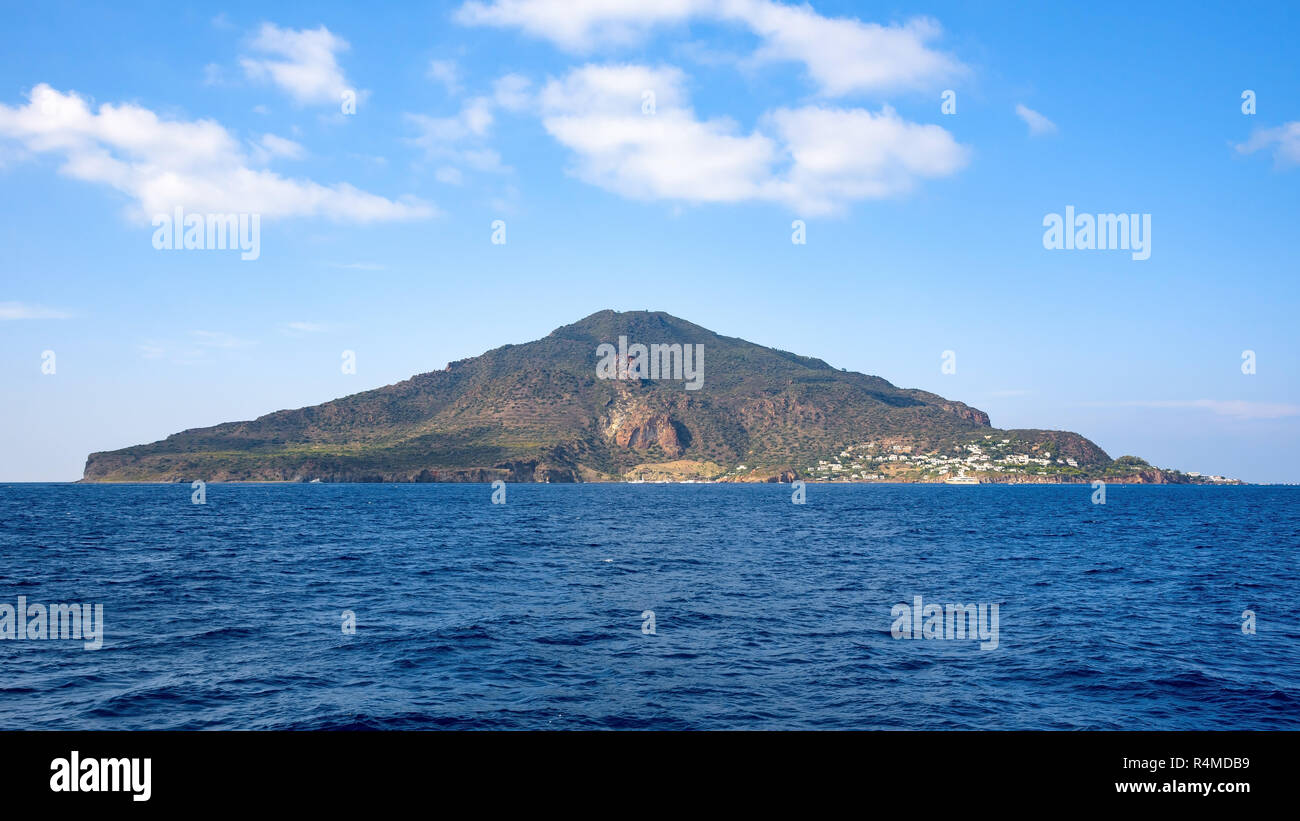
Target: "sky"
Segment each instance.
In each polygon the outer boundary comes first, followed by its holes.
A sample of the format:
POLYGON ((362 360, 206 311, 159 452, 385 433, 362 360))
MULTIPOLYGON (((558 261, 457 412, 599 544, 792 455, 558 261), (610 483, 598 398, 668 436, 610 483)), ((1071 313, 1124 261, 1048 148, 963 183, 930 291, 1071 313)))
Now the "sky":
POLYGON ((0 481, 74 481, 90 453, 158 440, 173 432, 309 405, 384 385, 505 344, 530 341, 599 310, 662 310, 711 329, 957 399, 989 412, 994 426, 1077 430, 1114 456, 1136 454, 1159 466, 1266 482, 1300 482, 1300 354, 1295 244, 1300 157, 1300 11, 1287 4, 1045 4, 934 2, 906 6, 764 0, 487 1, 443 4, 2 3, 0 108, 0 481), (1135 214, 1149 222, 1149 258, 1122 248, 1047 248, 1045 220, 1075 214, 1135 214), (256 259, 232 249, 161 249, 159 215, 186 214, 257 217, 256 259))

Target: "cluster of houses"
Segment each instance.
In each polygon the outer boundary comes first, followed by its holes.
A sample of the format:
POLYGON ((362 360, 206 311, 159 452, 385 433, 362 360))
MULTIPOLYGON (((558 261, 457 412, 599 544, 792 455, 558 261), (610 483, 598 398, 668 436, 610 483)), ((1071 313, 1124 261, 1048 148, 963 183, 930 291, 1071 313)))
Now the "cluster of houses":
MULTIPOLYGON (((952 446, 952 452, 919 453, 914 445, 871 442, 848 446, 833 458, 822 459, 799 473, 813 481, 932 480, 954 483, 975 483, 978 479, 967 477, 967 473, 985 472, 1018 475, 1057 475, 1078 477, 1086 474, 1075 459, 1045 450, 1037 450, 1020 440, 986 435, 983 442, 952 446)), ((1186 476, 1202 483, 1237 483, 1232 478, 1189 471, 1186 476)), ((740 464, 724 476, 741 476, 747 469, 747 465, 740 464)))
POLYGON ((847 447, 837 458, 819 460, 817 465, 808 467, 808 475, 821 479, 854 481, 887 478, 883 468, 889 473, 915 472, 936 478, 973 471, 1016 473, 1040 473, 1078 469, 1078 462, 1071 458, 1054 457, 1050 451, 1035 453, 1015 453, 1011 438, 992 441, 992 436, 986 436, 986 443, 955 446, 953 454, 931 453, 914 453, 911 445, 882 446, 876 443, 866 443, 847 447))
POLYGON ((1187 476, 1192 477, 1205 479, 1212 482, 1232 482, 1235 480, 1219 475, 1208 475, 1197 472, 1187 472, 1187 476))

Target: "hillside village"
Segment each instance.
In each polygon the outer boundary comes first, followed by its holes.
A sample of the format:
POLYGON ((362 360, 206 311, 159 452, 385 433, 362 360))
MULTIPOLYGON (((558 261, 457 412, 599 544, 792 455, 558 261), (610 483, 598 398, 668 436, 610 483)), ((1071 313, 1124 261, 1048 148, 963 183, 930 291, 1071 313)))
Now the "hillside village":
MULTIPOLYGON (((1074 459, 1015 439, 989 434, 981 442, 953 445, 951 451, 922 452, 913 445, 870 442, 847 446, 835 456, 822 459, 799 470, 802 478, 820 482, 940 482, 961 477, 996 483, 1079 481, 1125 475, 1151 466, 1136 457, 1122 457, 1101 471, 1082 466, 1074 459)), ((1238 480, 1195 472, 1163 471, 1180 482, 1196 484, 1236 484, 1238 480)), ((751 469, 742 463, 727 473, 723 480, 744 476, 751 469)))
POLYGON ((941 480, 951 475, 987 472, 1028 475, 1061 474, 1084 475, 1075 459, 1055 457, 1049 450, 1039 453, 1017 453, 1010 438, 994 439, 991 435, 985 437, 985 444, 954 445, 951 453, 914 453, 912 445, 894 445, 882 446, 872 442, 849 446, 836 458, 819 460, 817 465, 808 467, 808 474, 819 479, 877 480, 898 479, 941 480))
MULTIPOLYGON (((848 446, 836 458, 822 459, 807 468, 808 477, 821 481, 940 481, 957 476, 971 476, 990 481, 1014 481, 1018 478, 1039 480, 1049 478, 1066 481, 1083 479, 1092 473, 1080 467, 1076 460, 1047 450, 1023 452, 1023 447, 1012 439, 986 435, 983 443, 955 444, 951 452, 916 453, 911 445, 882 445, 872 442, 848 446)), ((1193 473, 1185 475, 1206 482, 1233 482, 1225 477, 1193 473)))

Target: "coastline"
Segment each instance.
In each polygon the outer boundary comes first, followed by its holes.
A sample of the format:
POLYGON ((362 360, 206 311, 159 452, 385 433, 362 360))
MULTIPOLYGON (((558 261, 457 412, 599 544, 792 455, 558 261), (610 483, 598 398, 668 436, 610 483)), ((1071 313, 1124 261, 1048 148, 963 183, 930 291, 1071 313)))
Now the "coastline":
MULTIPOLYGON (((971 485, 962 484, 957 486, 1024 486, 1087 485, 1100 481, 1110 484, 1163 486, 1228 487, 1289 487, 1298 485, 1283 483, 1254 483, 1235 479, 1217 482, 1205 481, 1152 481, 1131 477, 1089 477, 1045 480, 1027 480, 1023 479, 995 481, 982 479, 971 485)), ((381 484, 404 485, 439 484, 474 484, 491 485, 494 480, 358 480, 354 479, 313 481, 309 480, 216 479, 203 481, 207 484, 228 485, 366 485, 381 484)), ((511 484, 599 485, 727 485, 792 484, 776 479, 676 480, 648 481, 612 479, 604 480, 547 482, 532 480, 511 480, 511 484)), ((68 481, 32 482, 0 482, 0 484, 62 484, 119 486, 148 485, 187 485, 196 480, 104 479, 80 479, 68 481)), ((796 478, 808 485, 954 485, 941 479, 898 479, 829 481, 810 478, 796 478)))

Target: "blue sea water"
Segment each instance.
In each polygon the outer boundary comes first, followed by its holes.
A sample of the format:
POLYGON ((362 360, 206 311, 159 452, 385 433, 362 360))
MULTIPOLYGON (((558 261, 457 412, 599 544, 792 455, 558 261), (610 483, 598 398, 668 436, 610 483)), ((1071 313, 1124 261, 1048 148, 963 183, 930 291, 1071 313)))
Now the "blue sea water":
POLYGON ((51 485, 0 485, 0 603, 99 603, 106 623, 102 649, 86 651, 80 641, 0 640, 0 729, 632 728, 1203 729, 1300 729, 1300 488, 1109 486, 1105 505, 1093 505, 1090 486, 809 485, 806 505, 792 505, 789 485, 510 485, 505 505, 494 505, 487 485, 207 485, 207 504, 192 504, 189 485, 51 485), (895 639, 890 609, 920 594, 927 603, 997 603, 999 647, 981 651, 978 640, 895 639), (1241 631, 1246 609, 1256 612, 1257 634, 1241 631), (356 634, 341 630, 344 610, 356 613, 356 634), (645 610, 654 612, 655 634, 642 632, 645 610))

